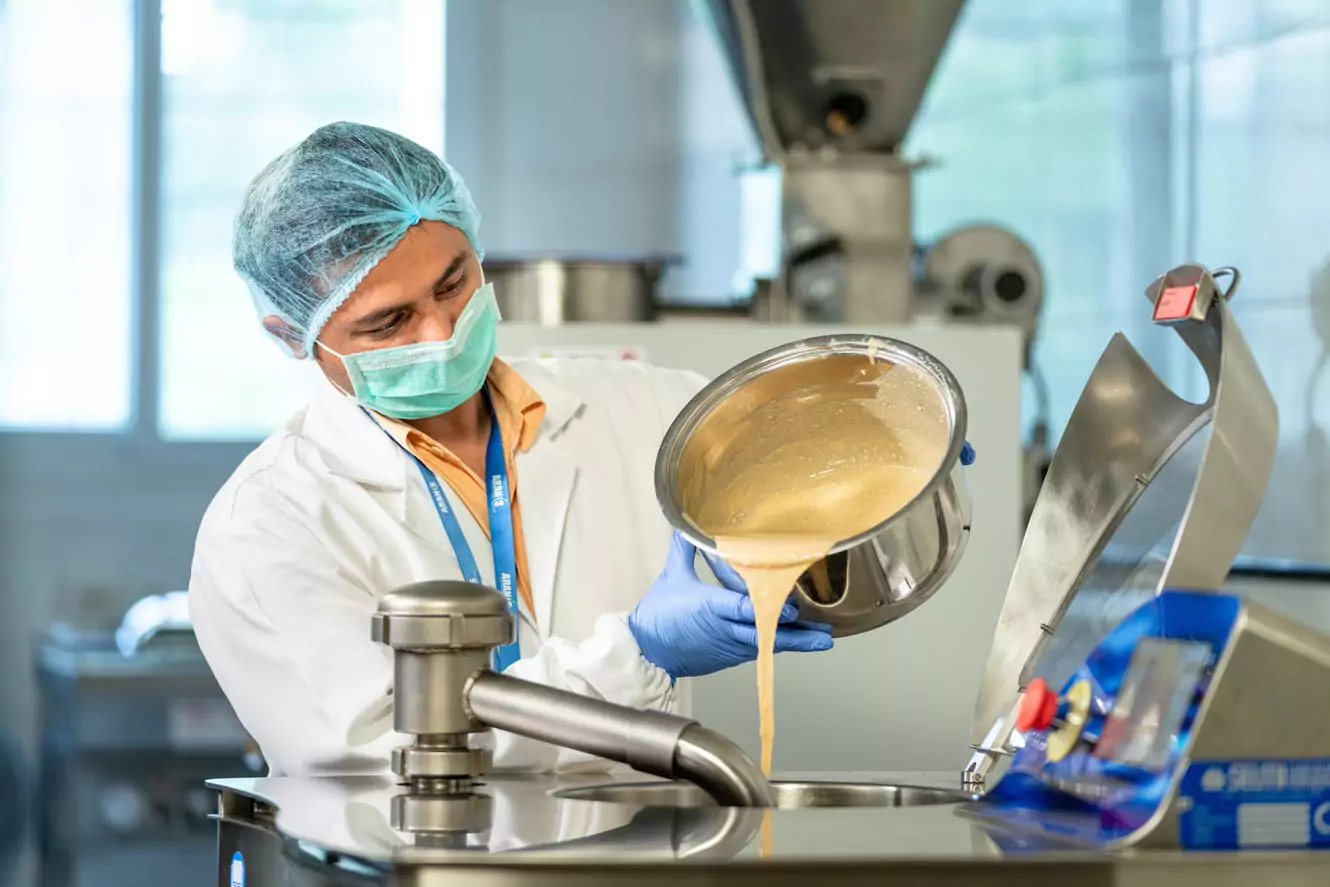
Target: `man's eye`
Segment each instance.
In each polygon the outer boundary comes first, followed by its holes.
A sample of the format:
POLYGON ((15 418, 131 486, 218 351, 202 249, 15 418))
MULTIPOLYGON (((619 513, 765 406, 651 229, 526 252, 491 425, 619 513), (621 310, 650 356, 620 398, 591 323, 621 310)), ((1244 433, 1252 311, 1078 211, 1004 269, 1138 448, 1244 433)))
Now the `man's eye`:
POLYGON ((468 279, 467 273, 463 273, 447 284, 441 289, 441 294, 446 295, 453 295, 462 290, 468 279))
POLYGON ((388 338, 397 332, 401 327, 404 319, 402 315, 398 315, 382 326, 373 329, 369 331, 370 336, 377 338, 388 338))

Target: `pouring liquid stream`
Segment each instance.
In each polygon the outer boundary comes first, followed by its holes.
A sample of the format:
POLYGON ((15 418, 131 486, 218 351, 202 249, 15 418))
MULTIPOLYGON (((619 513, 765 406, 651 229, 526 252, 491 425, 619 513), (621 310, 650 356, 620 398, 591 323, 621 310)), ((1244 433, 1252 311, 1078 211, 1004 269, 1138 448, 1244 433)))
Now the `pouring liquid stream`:
POLYGON ((833 549, 886 521, 921 493, 940 466, 949 443, 950 428, 941 400, 919 370, 887 360, 871 340, 868 358, 834 358, 812 363, 786 388, 747 403, 738 396, 734 415, 709 441, 684 484, 684 501, 690 521, 715 541, 716 551, 745 581, 754 609, 757 639, 757 683, 763 772, 770 777, 774 745, 774 654, 781 612, 805 572, 815 604, 835 605, 826 558, 833 549))

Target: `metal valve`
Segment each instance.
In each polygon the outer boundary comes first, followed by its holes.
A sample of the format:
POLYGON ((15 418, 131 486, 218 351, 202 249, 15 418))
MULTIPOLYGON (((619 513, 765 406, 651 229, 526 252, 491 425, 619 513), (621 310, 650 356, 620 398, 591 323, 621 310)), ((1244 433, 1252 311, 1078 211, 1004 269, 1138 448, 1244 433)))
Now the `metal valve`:
POLYGON ((415 737, 414 744, 393 750, 392 771, 406 782, 414 784, 420 780, 471 780, 486 774, 492 766, 490 750, 469 747, 468 735, 490 730, 470 713, 465 701, 466 686, 473 676, 488 668, 493 648, 512 641, 513 625, 504 597, 496 591, 467 583, 435 581, 408 586, 383 596, 372 622, 372 638, 394 649, 394 729, 415 737))
POLYGON ((770 806, 774 801, 762 771, 732 742, 688 719, 656 711, 640 711, 493 672, 489 667, 492 650, 513 640, 513 620, 504 597, 493 589, 458 581, 439 580, 414 584, 384 595, 372 620, 372 638, 394 649, 394 729, 414 737, 413 743, 393 750, 392 770, 411 790, 393 800, 393 822, 403 830, 457 833, 474 830, 488 818, 488 797, 472 791, 473 781, 491 770, 492 752, 469 745, 469 735, 495 728, 627 764, 647 774, 693 781, 726 806, 770 806))

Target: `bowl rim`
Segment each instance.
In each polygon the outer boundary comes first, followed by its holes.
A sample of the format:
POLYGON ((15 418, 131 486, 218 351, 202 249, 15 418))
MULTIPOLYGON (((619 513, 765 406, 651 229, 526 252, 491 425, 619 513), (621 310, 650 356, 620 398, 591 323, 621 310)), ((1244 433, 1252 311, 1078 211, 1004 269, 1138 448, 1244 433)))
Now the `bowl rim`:
POLYGON ((765 350, 726 370, 698 391, 675 417, 658 448, 654 476, 657 501, 670 525, 703 553, 719 556, 716 544, 687 518, 675 490, 679 459, 692 434, 723 400, 768 370, 837 355, 884 356, 909 365, 931 379, 949 412, 950 434, 947 449, 934 474, 919 492, 891 516, 853 537, 838 542, 827 554, 839 554, 872 539, 902 521, 919 503, 931 499, 945 485, 959 461, 966 437, 968 410, 961 386, 951 370, 930 352, 899 339, 868 333, 837 333, 800 339, 765 350))

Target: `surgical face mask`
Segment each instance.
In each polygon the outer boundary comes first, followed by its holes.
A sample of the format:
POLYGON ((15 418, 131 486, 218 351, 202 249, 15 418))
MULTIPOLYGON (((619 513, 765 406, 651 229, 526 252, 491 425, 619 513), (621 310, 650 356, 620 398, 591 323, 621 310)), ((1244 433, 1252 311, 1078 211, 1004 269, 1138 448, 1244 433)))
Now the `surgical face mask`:
POLYGON ((496 354, 496 323, 501 319, 491 284, 485 284, 474 292, 458 319, 451 337, 443 342, 427 342, 344 355, 339 354, 320 343, 321 347, 342 360, 352 384, 354 396, 359 403, 383 415, 400 420, 422 419, 444 414, 458 407, 479 392, 484 383, 496 354))

